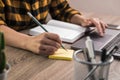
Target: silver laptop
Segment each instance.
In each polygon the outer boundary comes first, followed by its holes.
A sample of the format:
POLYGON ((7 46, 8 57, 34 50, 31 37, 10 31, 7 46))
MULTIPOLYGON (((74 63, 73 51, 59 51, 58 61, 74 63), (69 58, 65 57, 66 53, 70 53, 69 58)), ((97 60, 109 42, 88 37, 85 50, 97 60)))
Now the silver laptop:
MULTIPOLYGON (((108 51, 113 45, 114 47, 116 43, 118 45, 119 43, 119 49, 120 47, 120 31, 118 30, 106 29, 105 35, 102 37, 94 35, 90 35, 90 36, 94 43, 94 47, 96 52, 97 53, 101 52, 101 49, 106 48, 108 51)), ((86 37, 79 40, 72 44, 71 48, 77 50, 78 49, 85 48, 85 42, 86 38, 86 37)), ((120 52, 119 55, 120 57, 120 52)))

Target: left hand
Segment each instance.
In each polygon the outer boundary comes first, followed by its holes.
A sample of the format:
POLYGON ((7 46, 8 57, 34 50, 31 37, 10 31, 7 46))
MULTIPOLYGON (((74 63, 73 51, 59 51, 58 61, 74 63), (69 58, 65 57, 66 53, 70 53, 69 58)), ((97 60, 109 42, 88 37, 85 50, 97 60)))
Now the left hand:
POLYGON ((84 16, 76 14, 77 15, 74 15, 71 19, 71 21, 72 23, 80 25, 84 27, 90 27, 92 25, 93 26, 94 25, 97 29, 97 30, 100 35, 100 36, 104 36, 105 30, 105 29, 107 26, 108 25, 104 23, 104 22, 97 18, 87 18, 84 16))
POLYGON ((100 36, 104 36, 105 30, 107 26, 108 25, 104 23, 104 22, 97 18, 92 18, 86 19, 84 18, 81 24, 81 26, 88 27, 86 26, 94 25, 97 29, 97 30, 100 35, 100 36))

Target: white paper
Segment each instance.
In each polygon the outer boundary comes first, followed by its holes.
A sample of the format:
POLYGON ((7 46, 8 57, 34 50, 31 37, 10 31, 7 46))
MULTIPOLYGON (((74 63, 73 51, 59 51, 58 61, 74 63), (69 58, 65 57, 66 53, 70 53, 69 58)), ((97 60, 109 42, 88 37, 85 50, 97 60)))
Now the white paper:
MULTIPOLYGON (((47 29, 48 32, 55 33, 59 35, 62 41, 72 43, 78 39, 81 35, 81 33, 86 29, 81 27, 80 26, 68 23, 54 20, 50 20, 48 23, 48 24, 42 26, 46 29, 47 29)), ((36 36, 34 35, 39 35, 41 33, 46 32, 39 26, 36 27, 31 29, 30 28, 29 34, 33 35, 36 36)))

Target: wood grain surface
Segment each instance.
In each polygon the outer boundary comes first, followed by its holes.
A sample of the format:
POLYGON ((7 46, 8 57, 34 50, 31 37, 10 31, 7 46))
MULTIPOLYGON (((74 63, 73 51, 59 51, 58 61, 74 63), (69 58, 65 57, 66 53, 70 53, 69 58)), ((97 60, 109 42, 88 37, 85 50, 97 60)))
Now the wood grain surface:
MULTIPOLYGON (((7 60, 8 62, 11 66, 10 70, 8 74, 8 80, 74 80, 74 60, 70 61, 58 60, 53 60, 49 59, 45 56, 36 55, 31 52, 16 48, 8 46, 6 46, 6 52, 7 60)), ((118 60, 114 60, 110 67, 109 80, 120 80, 120 61, 118 60)), ((93 13, 84 13, 89 17, 97 17, 101 19, 102 20, 107 23, 116 24, 120 25, 120 17, 118 16, 101 15, 97 15, 93 13)), ((66 48, 70 48, 70 44, 66 44, 66 43, 64 44, 66 48)))

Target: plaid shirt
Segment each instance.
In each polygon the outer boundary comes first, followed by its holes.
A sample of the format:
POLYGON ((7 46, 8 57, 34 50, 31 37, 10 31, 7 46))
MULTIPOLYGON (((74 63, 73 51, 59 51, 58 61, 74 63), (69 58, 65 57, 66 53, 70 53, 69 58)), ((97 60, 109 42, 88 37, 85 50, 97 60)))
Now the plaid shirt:
POLYGON ((41 23, 45 23, 47 15, 48 15, 49 12, 51 16, 54 19, 70 22, 71 17, 75 14, 80 14, 79 12, 71 8, 66 0, 0 0, 0 25, 6 25, 16 30, 20 30, 33 27, 33 26, 37 26, 36 25, 32 20, 27 14, 28 11, 32 13, 32 15, 38 19, 41 23))

